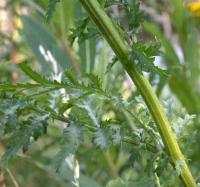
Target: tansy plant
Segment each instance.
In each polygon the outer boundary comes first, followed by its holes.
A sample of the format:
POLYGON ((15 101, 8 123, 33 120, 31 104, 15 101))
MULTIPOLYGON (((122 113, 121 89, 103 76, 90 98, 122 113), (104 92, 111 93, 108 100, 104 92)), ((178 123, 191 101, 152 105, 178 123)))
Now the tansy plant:
MULTIPOLYGON (((53 166, 57 175, 62 174, 62 178, 70 186, 106 186, 110 187, 141 186, 179 186, 195 187, 196 183, 188 166, 188 162, 182 153, 178 143, 185 137, 185 130, 196 116, 187 114, 183 111, 183 116, 176 116, 169 101, 159 101, 147 77, 160 77, 167 80, 175 73, 163 69, 155 64, 155 57, 160 55, 161 44, 157 40, 147 43, 142 39, 141 34, 143 32, 141 23, 144 21, 145 17, 138 1, 118 0, 78 0, 86 14, 75 23, 76 27, 70 28, 70 33, 68 37, 70 45, 81 49, 83 42, 87 46, 89 41, 97 41, 99 53, 95 61, 111 61, 106 67, 104 72, 97 73, 99 65, 94 66, 95 71, 91 73, 90 58, 93 54, 86 53, 86 72, 80 72, 77 68, 76 60, 72 56, 69 46, 64 45, 73 66, 64 64, 66 56, 62 56, 62 49, 50 35, 37 35, 37 31, 43 32, 43 28, 28 17, 22 17, 25 35, 28 39, 33 51, 41 62, 41 67, 45 72, 48 63, 49 73, 43 75, 30 66, 29 59, 18 64, 19 71, 23 72, 31 81, 16 84, 0 83, 0 100, 1 134, 6 140, 7 144, 5 152, 1 159, 2 168, 8 168, 11 160, 23 158, 22 153, 26 154, 30 146, 34 142, 45 136, 54 135, 55 142, 60 141, 59 149, 53 159, 53 166), (139 92, 132 96, 128 97, 131 93, 120 93, 117 89, 121 88, 121 80, 118 75, 123 73, 123 69, 133 82, 139 92), (100 54, 105 48, 113 59, 101 58, 100 54), (108 176, 103 174, 104 168, 102 158, 109 168, 108 176), (41 43, 44 39, 48 39, 48 44, 41 43), (116 9, 121 11, 120 15, 116 14, 116 9), (85 174, 92 176, 86 179, 85 174), (57 134, 51 132, 58 130, 57 134), (95 163, 99 169, 94 168, 95 163), (113 83, 109 87, 109 81, 113 83), (29 38, 35 37, 34 41, 29 38), (113 180, 110 180, 109 174, 113 180)), ((64 1, 50 0, 46 15, 47 22, 50 24, 57 5, 62 8, 64 1)))

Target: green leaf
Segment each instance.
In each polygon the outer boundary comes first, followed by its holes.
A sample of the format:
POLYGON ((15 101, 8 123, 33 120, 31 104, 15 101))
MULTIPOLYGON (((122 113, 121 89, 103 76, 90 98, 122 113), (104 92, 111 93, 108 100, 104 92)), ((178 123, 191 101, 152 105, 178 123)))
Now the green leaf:
POLYGON ((72 85, 77 86, 79 85, 79 83, 77 79, 72 72, 73 71, 71 71, 67 69, 64 71, 64 73, 65 75, 68 80, 72 85))
POLYGON ((106 74, 110 72, 113 66, 117 63, 118 59, 119 58, 115 57, 111 60, 113 61, 107 65, 106 72, 105 71, 106 74))
POLYGON ((145 22, 143 25, 145 30, 150 33, 157 37, 161 42, 161 43, 165 49, 165 51, 164 56, 165 56, 167 60, 166 63, 170 65, 170 66, 174 65, 172 66, 178 66, 176 67, 180 66, 180 62, 178 57, 172 45, 169 40, 169 39, 166 38, 157 26, 151 23, 149 23, 145 22))
POLYGON ((144 18, 144 13, 140 8, 140 4, 138 0, 135 0, 131 3, 133 4, 128 4, 127 1, 124 1, 125 11, 126 11, 129 25, 129 29, 131 30, 139 27, 142 22, 143 22, 144 18))
POLYGON ((169 158, 164 158, 166 159, 162 160, 162 162, 160 162, 158 166, 155 171, 156 171, 156 172, 158 176, 162 176, 164 171, 167 167, 167 166, 169 163, 169 158))
POLYGON ((81 134, 81 128, 77 126, 74 124, 70 124, 70 126, 64 129, 63 136, 61 142, 61 147, 60 151, 56 154, 55 159, 53 164, 55 169, 56 169, 56 172, 59 172, 61 167, 67 156, 71 155, 69 154, 74 154, 78 148, 80 143, 81 134))
POLYGON ((131 54, 130 59, 130 60, 134 62, 138 68, 138 70, 142 72, 142 71, 147 72, 157 73, 163 76, 167 77, 168 75, 166 70, 161 69, 155 65, 154 64, 155 57, 158 56, 159 53, 160 43, 153 43, 149 45, 145 45, 141 43, 143 42, 135 42, 133 45, 131 54))
POLYGON ((0 84, 0 91, 6 91, 20 89, 28 89, 37 88, 41 86, 40 84, 29 84, 31 83, 21 84, 22 83, 12 84, 7 83, 3 84, 0 84))
POLYGON ((106 149, 110 146, 112 142, 111 141, 111 136, 112 136, 111 132, 109 128, 100 128, 96 130, 93 134, 93 141, 96 146, 102 149, 106 149))
POLYGON ((49 3, 48 8, 46 14, 47 23, 48 21, 49 23, 52 18, 53 16, 54 11, 55 13, 56 8, 56 4, 60 2, 60 0, 49 0, 49 3))
POLYGON ((72 28, 71 31, 72 32, 69 37, 69 40, 72 46, 74 42, 77 37, 80 44, 81 43, 88 39, 93 38, 91 37, 99 36, 99 34, 98 30, 94 27, 90 27, 88 26, 89 24, 90 19, 87 17, 83 19, 82 19, 78 21, 77 20, 76 26, 77 24, 76 28, 72 28))
POLYGON ((3 167, 6 167, 7 166, 9 161, 14 158, 20 149, 23 148, 24 153, 25 152, 30 144, 32 136, 34 139, 35 140, 44 133, 46 133, 46 128, 47 124, 46 121, 48 117, 48 115, 44 115, 46 116, 38 116, 36 117, 30 116, 28 120, 26 121, 22 121, 20 125, 16 131, 14 131, 12 135, 9 140, 11 140, 10 141, 5 153, 4 154, 1 159, 1 163, 3 167))
POLYGON ((89 87, 95 88, 99 90, 103 89, 102 88, 102 82, 98 75, 96 75, 89 73, 91 74, 84 74, 83 78, 84 77, 85 77, 89 79, 90 80, 89 87))
POLYGON ((44 84, 50 82, 45 79, 39 74, 34 71, 25 63, 20 63, 19 66, 22 71, 32 79, 38 83, 44 84))
POLYGON ((52 33, 49 32, 47 28, 43 27, 45 26, 37 20, 37 21, 27 16, 23 16, 22 18, 23 24, 23 32, 25 36, 25 38, 29 46, 36 58, 39 63, 40 63, 41 67, 41 71, 44 73, 52 73, 53 68, 53 64, 51 62, 47 62, 47 59, 45 59, 45 56, 48 56, 47 52, 52 54, 52 55, 56 62, 59 70, 61 71, 71 66, 71 63, 69 58, 66 54, 65 50, 52 33), (42 48, 43 52, 41 50, 42 48), (44 53, 46 54, 41 54, 44 53))

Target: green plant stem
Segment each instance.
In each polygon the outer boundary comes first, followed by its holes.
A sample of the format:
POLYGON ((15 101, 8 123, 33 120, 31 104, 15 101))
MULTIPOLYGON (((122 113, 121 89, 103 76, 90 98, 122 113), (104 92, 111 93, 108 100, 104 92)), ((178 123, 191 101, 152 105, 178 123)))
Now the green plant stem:
POLYGON ((114 165, 113 159, 110 154, 109 150, 108 150, 104 152, 103 153, 103 154, 108 165, 111 171, 112 177, 117 178, 118 176, 118 169, 115 164, 114 165))
POLYGON ((15 177, 10 170, 10 169, 7 168, 6 170, 8 174, 9 175, 12 182, 14 186, 15 187, 19 187, 19 185, 15 177))
POLYGON ((123 66, 130 76, 137 87, 140 91, 157 125, 157 127, 167 150, 175 166, 177 162, 182 162, 182 171, 180 175, 183 181, 187 187, 196 187, 195 181, 188 167, 184 157, 179 147, 175 136, 170 126, 170 124, 159 101, 150 84, 147 78, 145 78, 142 74, 138 72, 135 66, 134 62, 130 62, 129 55, 131 50, 129 46, 124 42, 118 31, 113 24, 111 20, 106 14, 100 5, 97 0, 80 0, 81 3, 99 29, 102 34, 110 45, 113 50, 123 65, 123 66))

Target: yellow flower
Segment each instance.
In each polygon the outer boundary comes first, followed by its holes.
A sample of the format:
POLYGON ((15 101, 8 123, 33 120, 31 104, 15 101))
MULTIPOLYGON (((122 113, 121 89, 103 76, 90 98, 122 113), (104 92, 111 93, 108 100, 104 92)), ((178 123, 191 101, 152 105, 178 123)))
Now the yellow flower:
POLYGON ((22 29, 23 27, 23 25, 21 19, 17 17, 15 17, 14 22, 17 29, 22 29))
POLYGON ((187 4, 188 9, 192 12, 193 12, 194 15, 198 17, 200 17, 200 1, 195 1, 197 2, 192 2, 187 4))

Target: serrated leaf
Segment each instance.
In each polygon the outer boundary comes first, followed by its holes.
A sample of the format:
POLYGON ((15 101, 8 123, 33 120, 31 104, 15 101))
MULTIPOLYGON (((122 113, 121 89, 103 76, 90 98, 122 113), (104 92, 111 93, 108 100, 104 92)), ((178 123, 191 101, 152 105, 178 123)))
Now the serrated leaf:
POLYGON ((123 138, 120 132, 120 128, 116 128, 118 129, 113 129, 112 140, 114 146, 119 145, 122 141, 123 138))
POLYGON ((73 71, 71 71, 67 69, 67 70, 64 71, 64 73, 69 82, 73 85, 78 86, 79 84, 78 80, 77 79, 72 72, 73 71))
POLYGON ((76 25, 77 24, 76 28, 71 29, 71 33, 72 32, 69 37, 69 42, 70 40, 71 46, 73 44, 76 38, 79 38, 79 40, 83 40, 84 37, 85 39, 85 30, 89 22, 89 18, 87 17, 85 18, 78 21, 77 21, 76 25))
POLYGON ((130 30, 137 28, 138 28, 143 21, 144 19, 144 12, 140 9, 140 5, 139 1, 135 0, 131 5, 125 2, 124 4, 128 19, 129 27, 130 30))
POLYGON ((49 82, 48 81, 42 77, 39 73, 37 73, 30 68, 26 63, 21 63, 18 65, 22 71, 32 79, 38 83, 44 84, 49 82))
POLYGON ((28 89, 37 88, 41 86, 40 84, 29 84, 31 83, 21 84, 22 83, 12 84, 7 83, 3 84, 0 84, 0 91, 6 91, 20 89, 28 89))
POLYGON ((145 45, 140 42, 137 42, 133 44, 132 52, 131 53, 130 60, 134 62, 139 71, 149 72, 161 74, 159 75, 163 76, 168 77, 167 71, 159 68, 158 66, 154 65, 154 61, 156 56, 159 54, 159 50, 160 46, 159 43, 155 43, 147 46, 148 45, 145 45))
POLYGON ((169 158, 165 158, 165 159, 161 161, 163 162, 160 162, 158 166, 155 171, 156 171, 156 172, 158 176, 162 176, 162 175, 164 171, 167 167, 167 166, 169 163, 169 158))
POLYGON ((48 116, 47 115, 44 117, 37 117, 39 116, 32 118, 31 117, 26 121, 21 122, 21 124, 16 131, 15 130, 10 138, 10 141, 5 153, 4 154, 1 159, 1 164, 4 168, 5 167, 7 166, 9 161, 15 157, 17 153, 21 148, 25 151, 27 150, 31 140, 31 137, 34 137, 35 140, 45 132, 44 129, 43 123, 47 120, 48 116))
POLYGON ((88 85, 93 88, 97 88, 99 90, 103 89, 102 88, 102 82, 98 75, 96 75, 89 73, 91 74, 84 74, 84 78, 85 77, 89 79, 91 84, 88 85))
POLYGON ((98 30, 94 27, 88 27, 88 25, 90 20, 87 16, 86 18, 82 19, 78 21, 77 20, 76 26, 77 24, 76 28, 72 28, 71 31, 72 32, 69 37, 69 42, 70 40, 71 46, 73 44, 76 38, 78 38, 78 42, 81 43, 85 41, 86 40, 99 35, 99 34, 98 30))
POLYGON ((93 141, 96 146, 102 149, 107 149, 111 144, 111 134, 110 129, 106 128, 100 128, 96 130, 93 134, 93 141))
POLYGON ((111 71, 112 67, 117 63, 118 59, 119 58, 115 57, 111 60, 113 61, 107 65, 106 72, 105 71, 106 74, 111 71))
POLYGON ((78 147, 80 143, 80 136, 81 128, 76 126, 72 124, 70 126, 64 129, 63 136, 61 142, 61 147, 60 151, 56 154, 55 159, 53 164, 55 169, 56 169, 56 172, 59 172, 61 166, 64 161, 65 161, 66 157, 70 155, 70 154, 74 154, 78 148, 78 147))

